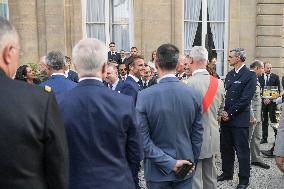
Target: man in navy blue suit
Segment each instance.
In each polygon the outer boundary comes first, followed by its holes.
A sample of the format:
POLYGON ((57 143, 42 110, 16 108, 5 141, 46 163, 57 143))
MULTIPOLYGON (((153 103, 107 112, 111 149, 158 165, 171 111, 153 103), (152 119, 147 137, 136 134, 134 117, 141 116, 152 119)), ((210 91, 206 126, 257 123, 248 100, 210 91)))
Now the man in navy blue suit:
POLYGON ((220 148, 221 148, 222 168, 223 173, 218 177, 218 181, 231 180, 233 179, 234 170, 235 152, 236 151, 239 163, 239 183, 236 189, 244 189, 248 187, 250 175, 250 160, 249 137, 250 115, 250 105, 256 89, 257 79, 255 72, 251 72, 244 64, 246 57, 244 49, 240 48, 237 48, 230 51, 228 60, 229 64, 235 68, 229 72, 226 77, 225 82, 226 97, 224 111, 222 112, 220 148))
POLYGON ((71 63, 71 58, 67 56, 65 56, 65 77, 70 80, 75 82, 78 83, 79 78, 77 72, 76 72, 72 70, 71 69, 72 61, 71 63))
POLYGON ((108 60, 109 62, 114 61, 119 64, 120 62, 120 58, 119 54, 115 51, 115 42, 111 42, 109 45, 110 52, 109 50, 108 55, 108 60))
POLYGON ((106 71, 107 49, 103 43, 96 39, 83 39, 73 48, 73 60, 80 77, 77 87, 63 95, 59 99, 59 105, 64 121, 68 140, 70 159, 70 189, 115 189, 119 188, 128 189, 135 189, 135 185, 133 177, 139 168, 139 164, 142 158, 141 142, 140 131, 136 124, 134 103, 132 99, 126 96, 111 90, 104 86, 102 79, 106 71))
POLYGON ((135 103, 136 101, 138 92, 142 90, 142 82, 141 77, 143 76, 145 69, 144 60, 142 56, 138 55, 133 55, 128 58, 126 66, 129 72, 128 76, 124 82, 122 87, 121 89, 121 93, 125 94, 132 97, 134 100, 135 103))
POLYGON ((123 81, 118 78, 118 71, 117 67, 113 64, 108 64, 107 69, 107 73, 105 81, 107 82, 107 86, 111 89, 116 91, 120 93, 123 83, 123 81))
POLYGON ((202 117, 202 98, 200 93, 192 87, 190 87, 179 81, 174 74, 179 55, 179 49, 171 44, 164 44, 157 49, 157 56, 156 60, 157 70, 160 79, 159 83, 149 88, 145 89, 138 94, 137 105, 136 104, 138 122, 142 132, 143 138, 145 159, 144 160, 144 173, 148 189, 191 189, 194 166, 191 168, 183 178, 178 178, 176 174, 181 166, 185 164, 189 165, 197 163, 201 148, 202 143, 203 129, 201 121, 202 117))
POLYGON ((72 89, 73 88, 78 84, 66 78, 64 74, 65 58, 63 54, 59 51, 51 51, 46 55, 45 60, 46 58, 47 71, 50 76, 48 80, 40 84, 40 86, 46 87, 50 87, 53 92, 57 98, 59 94, 72 89))

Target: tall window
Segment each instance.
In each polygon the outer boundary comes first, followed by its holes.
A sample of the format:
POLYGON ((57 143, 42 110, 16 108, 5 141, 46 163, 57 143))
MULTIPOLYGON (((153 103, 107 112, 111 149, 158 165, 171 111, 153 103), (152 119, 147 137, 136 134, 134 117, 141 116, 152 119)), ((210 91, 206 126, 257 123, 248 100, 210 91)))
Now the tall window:
POLYGON ((132 4, 132 0, 86 0, 86 36, 90 38, 92 37, 97 38, 103 41, 107 44, 113 41, 116 43, 116 48, 118 51, 122 49, 127 51, 130 49, 131 41, 131 24, 132 4))
POLYGON ((4 16, 2 17, 8 18, 9 14, 8 16, 8 0, 0 0, 0 16, 4 16))
POLYGON ((218 75, 224 75, 226 71, 226 67, 225 60, 224 56, 226 51, 227 45, 227 41, 225 40, 227 35, 227 25, 226 18, 228 14, 227 5, 228 1, 224 0, 184 0, 184 44, 185 54, 189 54, 190 51, 193 46, 202 46, 206 47, 209 53, 209 60, 213 58, 217 58, 217 63, 216 67, 218 75))

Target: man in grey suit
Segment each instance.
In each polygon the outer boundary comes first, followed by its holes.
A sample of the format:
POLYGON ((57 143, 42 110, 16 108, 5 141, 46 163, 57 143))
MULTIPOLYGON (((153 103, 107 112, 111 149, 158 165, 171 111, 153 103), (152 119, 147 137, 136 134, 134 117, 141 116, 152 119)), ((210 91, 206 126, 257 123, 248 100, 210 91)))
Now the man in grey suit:
POLYGON ((190 160, 193 164, 197 163, 200 152, 202 141, 203 129, 201 121, 202 115, 201 94, 193 88, 187 86, 176 78, 174 74, 179 55, 178 48, 170 44, 164 44, 157 49, 157 57, 155 61, 158 74, 160 78, 159 83, 149 88, 145 89, 138 94, 138 98, 136 106, 137 112, 137 120, 142 132, 144 151, 144 173, 148 189, 192 189, 192 179, 194 167, 191 168, 186 176, 180 179, 175 175, 184 164, 191 165, 190 160))
POLYGON ((190 87, 191 85, 196 89, 201 92, 203 99, 203 115, 202 122, 204 129, 203 137, 203 141, 201 151, 196 170, 195 176, 193 178, 193 189, 217 189, 217 172, 215 164, 215 156, 220 150, 220 137, 219 128, 218 117, 220 117, 223 109, 224 103, 224 95, 225 91, 223 82, 214 77, 209 75, 209 72, 205 69, 208 61, 208 52, 205 47, 199 46, 195 46, 191 50, 187 64, 192 72, 192 76, 186 81, 190 87))
MULTIPOLYGON (((260 137, 262 125, 261 114, 262 108, 261 89, 259 81, 257 79, 257 83, 255 92, 251 102, 251 124, 249 128, 249 137, 250 145, 251 163, 252 165, 262 167, 260 168, 268 169, 271 167, 270 166, 266 164, 261 160, 260 155, 260 145, 261 135, 260 137)), ((250 70, 256 73, 257 76, 261 76, 264 72, 264 66, 262 62, 257 60, 255 60, 250 66, 250 70)))
POLYGON ((284 109, 282 106, 282 111, 280 120, 279 125, 279 127, 277 131, 277 135, 275 145, 274 152, 276 164, 278 167, 280 171, 284 173, 284 140, 284 109))

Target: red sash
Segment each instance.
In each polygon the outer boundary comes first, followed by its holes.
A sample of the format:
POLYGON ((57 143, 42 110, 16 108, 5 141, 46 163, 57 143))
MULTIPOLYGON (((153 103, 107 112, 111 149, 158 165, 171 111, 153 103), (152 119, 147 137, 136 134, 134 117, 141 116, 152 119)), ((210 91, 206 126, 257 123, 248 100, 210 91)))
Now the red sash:
POLYGON ((203 112, 204 114, 207 111, 211 104, 213 100, 217 90, 218 84, 218 79, 214 78, 216 77, 210 76, 210 81, 207 92, 206 93, 202 100, 203 112))

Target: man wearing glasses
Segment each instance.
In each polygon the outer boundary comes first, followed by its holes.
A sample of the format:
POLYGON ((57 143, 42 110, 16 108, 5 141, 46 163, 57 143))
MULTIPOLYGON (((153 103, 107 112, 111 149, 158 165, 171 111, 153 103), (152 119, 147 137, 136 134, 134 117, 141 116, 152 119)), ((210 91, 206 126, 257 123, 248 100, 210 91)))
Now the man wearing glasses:
POLYGON ((120 59, 119 55, 115 50, 115 42, 111 42, 109 45, 110 52, 109 50, 108 55, 108 60, 109 62, 113 61, 117 61, 115 62, 120 63, 120 59))

